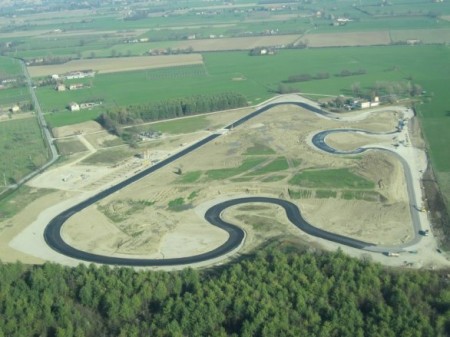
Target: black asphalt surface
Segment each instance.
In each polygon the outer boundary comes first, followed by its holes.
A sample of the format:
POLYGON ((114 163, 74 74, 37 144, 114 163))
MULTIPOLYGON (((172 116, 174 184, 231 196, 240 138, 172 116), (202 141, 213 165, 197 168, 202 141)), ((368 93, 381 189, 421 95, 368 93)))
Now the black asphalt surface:
MULTIPOLYGON (((288 201, 274 198, 258 197, 241 198, 229 200, 211 207, 205 214, 205 219, 213 225, 225 230, 230 236, 225 243, 213 250, 199 255, 177 258, 155 259, 121 258, 94 254, 79 250, 66 243, 61 236, 61 228, 66 220, 78 212, 91 205, 169 164, 181 157, 216 139, 221 134, 212 134, 168 158, 101 192, 64 211, 51 220, 44 230, 44 237, 46 242, 51 248, 60 253, 75 259, 102 264, 136 266, 167 266, 191 264, 214 259, 224 255, 239 247, 243 242, 245 234, 242 229, 221 219, 220 215, 227 208, 235 205, 255 202, 270 203, 283 207, 289 220, 300 229, 308 234, 324 239, 355 248, 372 250, 375 244, 358 240, 319 229, 306 222, 297 206, 288 201)), ((228 125, 224 128, 230 130, 278 105, 295 105, 322 115, 329 115, 329 113, 306 103, 298 102, 282 102, 269 104, 228 125)), ((314 144, 325 151, 332 149, 331 153, 339 153, 326 144, 324 140, 328 131, 324 131, 317 139, 314 144)))
POLYGON ((313 136, 312 141, 313 145, 323 151, 333 154, 341 155, 358 154, 369 150, 386 151, 397 157, 401 163, 403 167, 407 184, 407 191, 410 202, 409 208, 411 216, 414 235, 411 240, 400 245, 392 247, 377 245, 371 245, 363 248, 373 252, 386 253, 387 251, 394 252, 401 252, 405 248, 418 243, 423 237, 419 234, 422 229, 421 227, 416 197, 413 186, 413 180, 411 168, 403 157, 392 151, 380 148, 372 147, 357 148, 357 149, 350 151, 340 151, 328 145, 325 140, 328 135, 335 133, 346 132, 361 133, 371 135, 381 135, 379 134, 391 135, 398 132, 394 131, 385 133, 378 133, 357 129, 333 129, 331 130, 326 130, 318 133, 313 136))

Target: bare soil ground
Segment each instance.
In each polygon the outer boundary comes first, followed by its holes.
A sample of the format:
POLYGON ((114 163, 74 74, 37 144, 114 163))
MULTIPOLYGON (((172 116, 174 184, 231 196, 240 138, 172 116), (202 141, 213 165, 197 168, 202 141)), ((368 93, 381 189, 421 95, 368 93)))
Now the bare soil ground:
MULTIPOLYGON (((13 262, 20 261, 24 263, 36 264, 46 262, 31 255, 25 254, 14 249, 9 246, 10 241, 30 224, 35 221, 44 208, 57 203, 61 200, 67 199, 75 194, 65 191, 57 191, 55 192, 44 196, 36 200, 27 206, 18 214, 10 219, 0 222, 0 260, 3 262, 13 262)), ((39 234, 35 233, 36 237, 39 234)))
POLYGON ((89 59, 73 60, 64 64, 40 66, 32 66, 28 68, 31 77, 49 76, 53 74, 62 74, 68 72, 88 69, 92 69, 100 73, 106 73, 128 71, 166 67, 197 64, 202 64, 203 60, 201 54, 185 54, 181 55, 151 56, 121 57, 123 58, 105 58, 89 59))
MULTIPOLYGON (((227 239, 227 234, 207 223, 201 216, 212 203, 240 196, 262 195, 288 199, 297 204, 305 217, 315 226, 370 242, 386 245, 403 243, 413 235, 403 168, 397 158, 381 151, 372 151, 356 156, 332 156, 311 147, 310 136, 319 130, 339 128, 354 128, 377 132, 387 132, 395 129, 400 115, 386 109, 372 112, 344 114, 352 121, 327 120, 297 107, 285 105, 274 108, 155 173, 113 194, 70 218, 63 228, 63 238, 75 247, 95 253, 117 256, 160 258, 191 256, 214 249, 227 239), (372 201, 356 198, 349 200, 343 197, 344 190, 338 191, 334 197, 320 198, 313 192, 291 200, 289 190, 293 186, 288 182, 294 175, 306 169, 327 169, 348 167, 355 173, 373 182, 375 187, 371 192, 381 197, 372 201), (278 158, 284 158, 289 165, 277 171, 257 172, 278 158), (221 179, 212 179, 207 171, 226 168, 236 170, 233 176, 221 179), (248 158, 261 158, 263 164, 247 169, 237 170, 248 158), (248 150, 257 147, 273 150, 249 156, 248 150)), ((0 259, 7 261, 18 259, 35 263, 41 260, 15 251, 6 244, 36 218, 40 211, 69 198, 99 191, 152 164, 152 160, 160 160, 244 115, 252 109, 238 109, 208 115, 209 128, 191 134, 165 135, 159 140, 150 142, 138 151, 146 151, 146 158, 140 159, 133 157, 134 149, 126 159, 117 164, 83 164, 85 159, 95 155, 105 146, 104 141, 114 141, 113 137, 98 130, 98 125, 90 123, 56 129, 58 136, 81 141, 88 150, 36 177, 29 184, 36 187, 50 187, 60 190, 35 201, 14 218, 0 224, 0 259), (83 129, 83 135, 76 134, 83 129)), ((289 223, 282 209, 274 205, 249 204, 227 209, 223 215, 226 220, 243 227, 246 232, 246 239, 241 251, 250 251, 271 238, 285 236, 311 242, 311 238, 289 223)), ((370 143, 385 144, 395 141, 392 136, 370 137, 359 134, 336 134, 330 136, 329 143, 341 149, 349 149, 370 143)))
POLYGON ((62 138, 72 136, 79 134, 89 134, 101 131, 104 131, 100 124, 94 121, 89 121, 81 123, 75 125, 71 125, 54 128, 52 130, 53 136, 56 138, 62 138))

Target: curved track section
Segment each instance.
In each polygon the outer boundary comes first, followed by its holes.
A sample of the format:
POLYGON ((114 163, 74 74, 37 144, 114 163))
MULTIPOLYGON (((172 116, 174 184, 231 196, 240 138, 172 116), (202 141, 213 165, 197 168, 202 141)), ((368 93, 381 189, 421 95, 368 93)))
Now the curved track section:
MULTIPOLYGON (((44 238, 47 244, 54 250, 64 255, 80 260, 104 264, 135 266, 170 266, 197 263, 214 259, 229 253, 241 245, 245 237, 245 232, 235 225, 225 222, 221 217, 221 213, 229 207, 241 204, 258 202, 275 204, 283 207, 289 220, 301 230, 311 235, 355 248, 377 251, 377 247, 372 243, 362 241, 322 230, 311 225, 303 218, 297 206, 288 201, 274 198, 256 197, 233 199, 213 206, 205 213, 205 219, 213 225, 225 230, 229 234, 229 238, 225 243, 213 250, 199 255, 178 258, 158 259, 145 259, 114 257, 90 253, 75 248, 66 243, 61 236, 61 229, 65 222, 72 216, 91 205, 169 164, 219 137, 221 133, 215 133, 195 143, 170 157, 103 191, 64 211, 51 220, 44 230, 44 238)), ((228 125, 224 128, 229 130, 242 124, 268 110, 279 105, 295 105, 332 119, 337 119, 332 114, 304 102, 283 102, 268 104, 261 108, 228 125)), ((337 129, 320 132, 313 137, 313 144, 321 150, 336 154, 351 154, 360 153, 370 148, 360 148, 350 152, 342 152, 334 149, 326 144, 325 139, 328 134, 335 132, 365 132, 360 130, 351 130, 337 129)))
POLYGON ((351 151, 341 151, 329 146, 326 142, 326 138, 329 134, 344 132, 350 132, 376 136, 377 135, 389 135, 394 134, 398 131, 383 133, 378 133, 357 129, 334 129, 332 130, 327 130, 319 132, 312 137, 312 142, 314 146, 321 150, 331 154, 346 155, 359 154, 368 150, 386 151, 396 156, 401 163, 404 169, 408 196, 410 201, 410 212, 414 234, 414 237, 409 241, 394 247, 375 245, 369 246, 362 248, 373 252, 384 253, 387 251, 395 251, 399 252, 408 247, 418 243, 423 238, 418 234, 421 229, 420 221, 417 209, 414 207, 417 205, 417 201, 413 186, 413 179, 411 169, 405 159, 397 153, 391 150, 385 148, 373 146, 361 147, 355 149, 351 151))
POLYGON ((334 148, 330 146, 326 143, 326 137, 331 134, 338 133, 352 133, 363 134, 372 136, 387 135, 395 134, 397 132, 377 133, 363 130, 359 129, 334 129, 322 131, 314 135, 311 140, 312 140, 313 145, 319 149, 328 153, 342 155, 359 154, 367 150, 372 149, 380 149, 376 147, 360 147, 350 151, 341 151, 334 148))
MULTIPOLYGON (((61 229, 63 225, 71 216, 123 188, 135 182, 169 164, 189 153, 212 141, 222 134, 218 133, 209 135, 209 136, 197 142, 168 158, 101 192, 66 210, 58 215, 49 222, 44 231, 44 238, 48 246, 54 250, 62 254, 73 258, 90 262, 109 264, 136 266, 168 266, 195 263, 209 260, 226 254, 238 247, 242 242, 245 234, 239 227, 219 221, 216 225, 228 232, 229 238, 224 244, 209 252, 195 256, 170 259, 139 259, 112 257, 90 253, 77 249, 71 246, 64 241, 61 235, 61 229)), ((328 112, 306 103, 302 102, 284 102, 280 103, 271 103, 264 106, 234 122, 224 128, 230 130, 242 124, 268 110, 279 105, 295 105, 321 115, 330 116, 328 112)))

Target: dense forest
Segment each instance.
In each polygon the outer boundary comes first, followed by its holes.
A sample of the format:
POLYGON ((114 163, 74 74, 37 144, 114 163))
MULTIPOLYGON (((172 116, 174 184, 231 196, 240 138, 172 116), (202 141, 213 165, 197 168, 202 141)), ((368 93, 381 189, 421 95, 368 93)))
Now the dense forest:
POLYGON ((112 108, 98 118, 98 122, 106 129, 119 134, 119 125, 128 125, 137 123, 167 119, 197 114, 236 108, 247 106, 247 101, 244 96, 238 93, 230 92, 208 96, 204 95, 198 95, 184 98, 167 100, 156 103, 140 105, 132 105, 125 107, 112 108))
POLYGON ((376 264, 347 257, 340 251, 333 253, 308 252, 279 243, 219 269, 199 271, 188 269, 178 272, 159 272, 137 271, 127 268, 114 268, 79 265, 76 269, 48 263, 42 266, 29 267, 19 263, 0 265, 0 336, 128 336, 353 336, 393 336, 447 336, 450 332, 450 288, 446 274, 430 271, 389 271, 376 264))

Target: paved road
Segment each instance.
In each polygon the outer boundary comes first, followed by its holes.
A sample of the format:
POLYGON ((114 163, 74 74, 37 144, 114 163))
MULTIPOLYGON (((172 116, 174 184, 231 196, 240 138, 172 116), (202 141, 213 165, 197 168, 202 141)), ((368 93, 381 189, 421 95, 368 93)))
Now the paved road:
MULTIPOLYGON (((206 212, 205 219, 213 225, 225 230, 229 235, 228 240, 216 249, 203 254, 188 257, 164 259, 138 259, 113 257, 94 254, 79 250, 67 244, 61 237, 61 228, 65 221, 78 212, 102 199, 152 173, 221 136, 221 133, 215 133, 201 140, 170 157, 142 171, 120 183, 103 191, 92 197, 70 208, 53 218, 44 230, 44 238, 48 245, 57 252, 76 259, 104 264, 138 266, 167 266, 189 264, 210 260, 224 255, 239 247, 244 240, 245 234, 242 229, 221 219, 220 213, 230 206, 252 202, 260 202, 276 204, 284 208, 290 221, 299 228, 309 234, 317 237, 359 249, 376 250, 376 246, 371 243, 357 240, 316 228, 304 220, 298 207, 288 201, 274 198, 257 197, 233 199, 214 206, 206 212)), ((293 104, 322 115, 333 117, 327 112, 303 102, 284 102, 282 103, 271 103, 228 125, 224 129, 231 129, 240 125, 266 111, 278 105, 293 104)))
POLYGON ((42 172, 54 163, 58 159, 59 155, 56 146, 53 141, 53 138, 44 117, 33 87, 32 85, 32 81, 28 72, 28 70, 24 62, 21 59, 20 61, 23 73, 26 79, 28 88, 30 92, 38 122, 41 129, 42 135, 50 153, 51 157, 49 161, 41 167, 30 173, 21 179, 15 184, 10 186, 12 188, 16 188, 28 181, 32 178, 38 174, 42 172))
POLYGON ((388 251, 393 252, 399 252, 408 247, 416 244, 423 238, 419 233, 422 229, 417 206, 418 204, 413 186, 413 177, 410 166, 404 158, 394 151, 389 150, 385 148, 368 146, 366 147, 361 147, 351 151, 341 151, 333 148, 327 144, 325 140, 328 135, 335 133, 346 132, 361 133, 369 135, 391 135, 397 133, 397 131, 382 133, 376 133, 358 129, 333 129, 319 132, 312 137, 312 144, 323 151, 333 154, 343 155, 347 154, 358 154, 370 150, 386 151, 392 154, 398 158, 402 165, 404 170, 409 200, 410 211, 414 233, 413 238, 409 241, 394 247, 375 245, 363 248, 373 252, 378 252, 383 253, 388 251))

